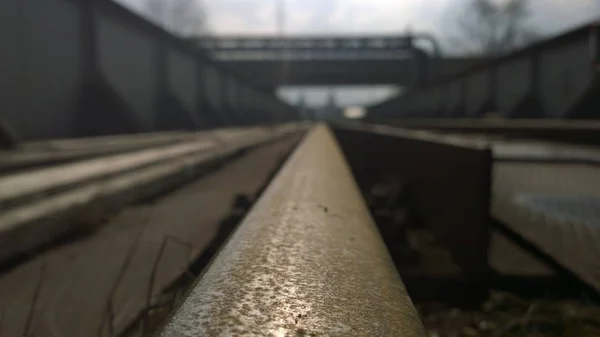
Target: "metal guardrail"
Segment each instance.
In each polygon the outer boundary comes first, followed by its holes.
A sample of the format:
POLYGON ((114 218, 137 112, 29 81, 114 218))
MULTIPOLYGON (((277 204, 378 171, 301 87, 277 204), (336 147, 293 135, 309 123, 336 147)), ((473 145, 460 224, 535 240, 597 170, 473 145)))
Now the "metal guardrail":
POLYGON ((241 51, 258 50, 305 49, 325 49, 329 50, 338 49, 361 49, 392 50, 410 48, 412 45, 412 36, 389 35, 387 36, 330 36, 295 36, 291 37, 267 36, 258 37, 244 36, 201 37, 194 40, 202 47, 211 50, 236 50, 241 51))
POLYGON ((269 92, 255 86, 211 59, 208 55, 186 40, 170 33, 124 6, 112 0, 46 0, 37 7, 17 0, 8 0, 0 2, 0 12, 6 15, 1 22, 0 29, 7 33, 0 36, 0 44, 6 47, 0 60, 0 67, 8 71, 0 79, 0 87, 4 88, 0 97, 0 147, 11 148, 21 141, 25 141, 175 130, 201 130, 227 126, 267 125, 298 119, 295 109, 269 92), (57 48, 50 41, 60 40, 65 48, 57 48), (44 62, 38 61, 39 56, 44 54, 44 62), (45 20, 37 20, 41 12, 45 20))
POLYGON ((293 36, 289 37, 271 36, 226 36, 212 37, 205 36, 190 39, 210 53, 221 52, 247 53, 252 51, 271 52, 279 53, 283 51, 294 53, 305 51, 333 52, 339 54, 355 52, 366 54, 384 51, 411 51, 415 49, 414 40, 424 40, 430 44, 432 53, 435 58, 439 58, 441 54, 441 46, 433 35, 426 33, 416 33, 418 34, 395 35, 351 36, 293 36))
POLYGON ((360 336, 425 336, 424 331, 417 314, 370 215, 339 147, 327 127, 318 125, 307 136, 214 261, 160 335, 165 336, 236 336, 240 335, 299 336, 345 335, 360 336))
POLYGON ((517 51, 474 66, 436 81, 430 82, 402 93, 402 94, 369 108, 369 119, 380 123, 382 118, 395 117, 421 117, 474 118, 489 115, 522 118, 538 118, 542 117, 561 118, 594 118, 598 103, 597 94, 600 87, 598 70, 600 42, 598 38, 600 25, 596 22, 592 22, 564 34, 539 42, 517 51))

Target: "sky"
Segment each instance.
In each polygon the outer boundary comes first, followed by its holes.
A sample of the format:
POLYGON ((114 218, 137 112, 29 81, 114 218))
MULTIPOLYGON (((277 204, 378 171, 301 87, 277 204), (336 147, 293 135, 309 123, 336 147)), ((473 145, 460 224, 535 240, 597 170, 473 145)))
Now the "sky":
MULTIPOLYGON (((289 34, 332 35, 402 33, 409 29, 414 32, 429 32, 438 37, 444 50, 452 49, 452 40, 459 34, 453 27, 462 5, 469 0, 194 0, 204 4, 209 18, 208 26, 211 34, 218 35, 242 34, 246 35, 275 34, 277 30, 277 1, 283 4, 285 21, 284 33, 289 34)), ((551 36, 595 19, 600 20, 600 0, 530 0, 532 10, 530 24, 541 36, 551 36)), ((337 90, 335 95, 356 100, 380 99, 395 92, 392 88, 375 88, 370 91, 362 89, 346 95, 344 90, 337 90)), ((328 93, 322 90, 317 90, 307 96, 307 101, 312 104, 320 104, 326 101, 328 93)), ((143 12, 145 0, 117 0, 139 12, 143 12)), ((293 89, 282 94, 291 100, 297 99, 300 91, 293 89)), ((343 104, 353 104, 351 101, 343 104)))
MULTIPOLYGON (((285 32, 292 34, 343 34, 394 33, 403 32, 408 27, 415 31, 425 31, 444 36, 452 25, 452 18, 465 0, 195 0, 204 5, 209 15, 209 24, 212 34, 272 34, 276 32, 276 14, 278 1, 283 4, 285 19, 285 32)), ((530 0, 532 9, 532 22, 542 33, 552 34, 595 18, 600 18, 600 0, 530 0)), ((143 10, 145 0, 118 0, 137 10, 143 10)))

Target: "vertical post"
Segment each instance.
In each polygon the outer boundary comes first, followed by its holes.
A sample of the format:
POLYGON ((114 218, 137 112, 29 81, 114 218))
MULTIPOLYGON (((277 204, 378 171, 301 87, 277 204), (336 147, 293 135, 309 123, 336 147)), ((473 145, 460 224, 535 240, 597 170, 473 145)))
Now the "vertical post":
POLYGON ((600 21, 599 21, 592 25, 591 29, 590 38, 590 45, 592 68, 595 72, 600 72, 600 21))
POLYGON ((249 124, 249 119, 251 119, 252 118, 248 115, 247 106, 247 94, 248 88, 246 85, 242 85, 239 90, 238 93, 238 104, 240 113, 242 116, 245 123, 245 124, 249 124))
POLYGON ((245 108, 245 102, 244 98, 246 87, 242 85, 241 85, 237 82, 235 94, 235 98, 236 108, 238 115, 239 117, 240 115, 240 120, 244 125, 249 124, 248 116, 246 111, 245 108))
POLYGON ((98 57, 98 50, 97 46, 98 40, 96 25, 95 10, 95 0, 83 0, 79 2, 80 10, 80 26, 82 67, 83 83, 94 83, 99 72, 98 57))
POLYGON ((212 115, 205 107, 206 96, 204 95, 205 91, 203 80, 203 70, 200 59, 196 55, 194 58, 195 77, 194 75, 195 95, 195 111, 192 112, 197 114, 203 125, 200 127, 205 128, 209 128, 215 126, 215 122, 212 115))
POLYGON ((414 85, 416 87, 420 87, 424 85, 424 84, 428 82, 429 74, 428 64, 429 60, 427 54, 421 50, 415 48, 415 57, 417 64, 416 68, 417 70, 416 77, 414 85))
POLYGON ((207 67, 205 71, 205 81, 204 81, 209 97, 207 106, 208 105, 215 118, 219 122, 221 126, 230 126, 230 120, 223 110, 223 105, 222 101, 221 88, 222 87, 221 82, 219 75, 214 67, 207 67))
POLYGON ((541 64, 540 55, 539 51, 532 54, 530 62, 531 62, 530 71, 530 92, 535 95, 539 97, 540 91, 540 68, 541 64))
POLYGON ((531 56, 530 63, 530 87, 528 95, 526 99, 526 103, 523 109, 524 111, 518 113, 520 114, 525 113, 532 116, 544 117, 544 108, 541 99, 542 95, 541 80, 541 52, 537 51, 531 56))
POLYGON ((483 113, 493 112, 496 113, 497 105, 497 95, 499 86, 498 83, 498 63, 494 63, 490 65, 490 73, 488 93, 488 98, 485 104, 483 113))
POLYGON ((233 77, 229 77, 226 82, 227 84, 226 91, 226 95, 229 108, 230 112, 232 115, 236 124, 241 126, 243 123, 242 119, 240 118, 237 103, 237 87, 235 79, 233 77))
MULTIPOLYGON (((155 91, 155 116, 160 116, 164 113, 165 105, 167 94, 169 86, 168 81, 168 70, 169 72, 167 49, 164 42, 160 37, 156 40, 155 54, 154 56, 156 64, 155 65, 157 73, 155 91)), ((153 128, 160 131, 163 126, 157 124, 155 119, 153 128)))
POLYGON ((455 117, 466 117, 467 108, 468 86, 468 76, 463 76, 460 80, 460 88, 458 110, 459 110, 455 117))
POLYGON ((74 132, 76 136, 88 136, 100 133, 95 118, 98 110, 103 108, 98 106, 100 93, 99 88, 102 82, 99 61, 98 33, 97 28, 96 9, 96 0, 82 0, 78 2, 79 10, 79 22, 81 69, 76 112, 77 116, 74 122, 74 132))
POLYGON ((221 103, 220 106, 221 110, 220 112, 228 122, 229 126, 237 125, 237 119, 231 109, 229 94, 229 78, 225 76, 220 76, 218 84, 218 90, 221 103))
POLYGON ((443 110, 444 106, 443 102, 444 98, 444 92, 445 84, 438 84, 437 87, 437 93, 438 97, 435 110, 435 116, 438 117, 443 117, 444 113, 443 110))

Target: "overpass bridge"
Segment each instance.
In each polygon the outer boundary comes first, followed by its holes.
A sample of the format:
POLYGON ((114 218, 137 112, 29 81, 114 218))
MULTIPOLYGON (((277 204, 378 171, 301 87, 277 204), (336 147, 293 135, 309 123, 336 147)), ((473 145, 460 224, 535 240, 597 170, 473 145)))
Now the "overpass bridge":
POLYGON ((273 88, 282 85, 339 85, 354 84, 361 85, 384 84, 407 86, 414 86, 426 83, 441 75, 455 73, 476 63, 480 60, 469 58, 442 58, 439 44, 432 36, 425 34, 403 35, 339 36, 291 36, 287 37, 265 36, 232 36, 202 37, 191 39, 194 43, 208 52, 219 64, 260 87, 273 88), (426 49, 422 47, 423 41, 431 46, 426 49))
POLYGON ((371 107, 368 112, 372 121, 384 121, 389 119, 406 117, 435 118, 477 118, 487 116, 541 118, 593 118, 598 116, 600 95, 599 63, 600 57, 600 23, 593 22, 494 60, 440 57, 441 52, 435 40, 427 35, 329 37, 325 36, 266 37, 230 36, 196 38, 194 42, 206 50, 219 64, 253 84, 270 90, 281 85, 333 85, 356 84, 362 85, 383 84, 401 85, 409 89, 396 97, 371 107), (426 40, 432 48, 424 49, 418 40, 426 40))

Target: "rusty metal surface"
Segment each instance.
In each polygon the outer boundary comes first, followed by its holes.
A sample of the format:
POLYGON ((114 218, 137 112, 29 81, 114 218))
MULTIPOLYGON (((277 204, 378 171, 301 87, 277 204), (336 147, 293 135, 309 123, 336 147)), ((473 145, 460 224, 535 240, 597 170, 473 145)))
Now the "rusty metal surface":
POLYGON ((261 198, 163 331, 161 336, 333 336, 423 336, 424 332, 417 314, 364 203, 341 152, 327 127, 318 125, 305 139, 261 198))

